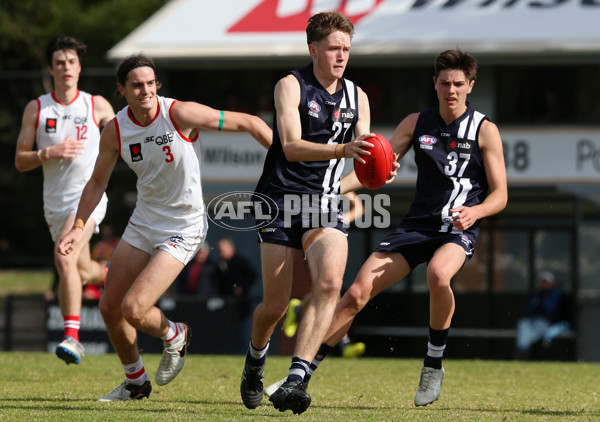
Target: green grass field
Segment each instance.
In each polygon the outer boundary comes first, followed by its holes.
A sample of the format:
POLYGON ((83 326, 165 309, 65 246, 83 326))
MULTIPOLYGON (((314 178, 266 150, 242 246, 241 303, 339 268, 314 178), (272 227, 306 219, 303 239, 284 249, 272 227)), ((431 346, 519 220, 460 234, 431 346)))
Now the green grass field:
MULTIPOLYGON (((600 365, 585 363, 483 361, 473 360, 445 360, 446 373, 440 399, 428 407, 416 408, 412 401, 418 384, 421 361, 413 359, 376 359, 364 358, 353 360, 331 357, 319 368, 309 388, 312 398, 312 406, 300 416, 276 411, 266 399, 258 409, 248 410, 242 404, 239 395, 239 384, 243 361, 243 356, 189 355, 182 373, 169 385, 162 387, 155 386, 149 400, 114 403, 99 403, 94 400, 118 386, 124 377, 116 355, 85 356, 80 366, 67 366, 53 355, 44 353, 1 353, 0 360, 2 379, 0 386, 0 421, 259 421, 281 419, 309 421, 478 421, 600 421, 600 399, 598 392, 600 365)), ((290 359, 286 357, 269 357, 267 366, 265 384, 273 382, 286 374, 290 359)), ((160 359, 159 355, 143 355, 145 366, 152 377, 160 359)))
POLYGON ((0 298, 9 294, 42 294, 50 288, 53 280, 53 274, 51 270, 40 270, 36 271, 28 270, 2 270, 0 273, 0 298))

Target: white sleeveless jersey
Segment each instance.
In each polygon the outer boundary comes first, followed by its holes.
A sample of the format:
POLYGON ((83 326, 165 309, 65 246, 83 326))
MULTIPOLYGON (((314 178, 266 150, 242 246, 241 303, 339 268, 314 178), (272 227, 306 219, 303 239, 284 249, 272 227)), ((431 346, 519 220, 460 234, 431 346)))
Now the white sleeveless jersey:
POLYGON ((205 221, 203 196, 201 184, 201 147, 198 135, 193 139, 188 139, 177 128, 170 115, 171 108, 177 100, 157 96, 158 112, 153 121, 147 126, 142 126, 135 120, 128 106, 118 112, 115 118, 121 157, 137 175, 137 198, 136 207, 130 220, 132 224, 138 223, 161 229, 179 231, 193 225, 200 224, 205 221))
MULTIPOLYGON (((43 187, 44 209, 45 213, 62 213, 69 209, 76 210, 83 189, 91 176, 99 150, 100 131, 97 123, 94 118, 94 107, 92 95, 79 90, 76 98, 69 104, 63 104, 57 101, 53 93, 42 95, 37 99, 38 107, 38 118, 36 124, 36 141, 38 149, 43 149, 60 143, 70 136, 72 140, 80 140, 86 146, 81 155, 74 159, 49 160, 43 163, 44 183, 43 187)), ((105 193, 101 201, 107 201, 105 193)))

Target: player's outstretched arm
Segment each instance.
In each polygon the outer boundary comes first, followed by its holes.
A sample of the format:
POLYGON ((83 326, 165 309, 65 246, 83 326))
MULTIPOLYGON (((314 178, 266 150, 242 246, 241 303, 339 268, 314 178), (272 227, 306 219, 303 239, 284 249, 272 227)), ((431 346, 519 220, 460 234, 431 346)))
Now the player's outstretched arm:
POLYGON ((247 132, 251 135, 263 146, 268 150, 272 142, 272 131, 266 123, 258 117, 250 114, 230 111, 218 110, 205 105, 193 102, 178 102, 173 105, 172 111, 172 115, 176 125, 183 134, 188 137, 193 137, 198 129, 215 131, 238 132, 247 132))
POLYGON ((253 136, 261 145, 267 149, 269 149, 272 143, 273 133, 271 129, 262 119, 257 116, 244 113, 228 111, 220 111, 219 124, 222 119, 222 128, 221 130, 229 132, 247 132, 253 136))

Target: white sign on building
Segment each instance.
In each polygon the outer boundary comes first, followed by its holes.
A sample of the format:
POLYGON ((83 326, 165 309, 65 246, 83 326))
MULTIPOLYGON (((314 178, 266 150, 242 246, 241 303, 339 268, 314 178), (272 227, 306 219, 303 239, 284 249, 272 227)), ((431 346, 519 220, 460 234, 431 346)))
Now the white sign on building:
MULTIPOLYGON (((600 182, 600 131, 585 131, 577 130, 561 132, 557 130, 552 131, 502 132, 508 182, 513 185, 546 185, 558 183, 568 184, 595 183, 600 182)), ((202 133, 201 137, 203 145, 203 155, 202 174, 204 182, 229 183, 246 183, 255 184, 262 173, 266 150, 247 134, 227 133, 202 133)), ((416 169, 411 149, 401 162, 401 167, 394 183, 402 185, 413 185, 416 178, 416 169)), ((352 169, 352 160, 346 160, 346 172, 352 169)), ((388 131, 376 131, 387 136, 388 131)))

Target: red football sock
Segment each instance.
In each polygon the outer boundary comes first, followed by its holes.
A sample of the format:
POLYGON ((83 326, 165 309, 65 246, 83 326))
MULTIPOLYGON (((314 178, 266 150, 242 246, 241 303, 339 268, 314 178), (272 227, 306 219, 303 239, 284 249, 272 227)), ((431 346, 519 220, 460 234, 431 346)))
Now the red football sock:
POLYGON ((78 341, 79 341, 80 317, 75 315, 63 315, 64 325, 64 337, 71 337, 78 341))

